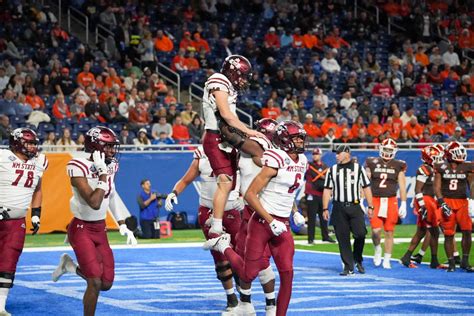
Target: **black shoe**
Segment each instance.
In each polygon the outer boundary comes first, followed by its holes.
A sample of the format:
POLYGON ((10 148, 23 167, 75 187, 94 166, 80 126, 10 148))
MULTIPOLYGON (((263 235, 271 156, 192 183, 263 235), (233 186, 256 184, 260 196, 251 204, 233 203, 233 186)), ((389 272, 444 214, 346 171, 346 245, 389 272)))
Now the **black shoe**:
POLYGON ((462 269, 467 272, 470 273, 474 272, 474 268, 472 266, 468 265, 461 265, 461 269, 462 269))
POLYGON ((414 261, 418 263, 418 264, 422 264, 421 263, 423 259, 423 256, 419 254, 415 254, 417 255, 411 256, 410 260, 411 258, 411 261, 414 261))
POLYGON ((409 257, 405 256, 403 256, 400 260, 403 265, 407 267, 410 267, 411 262, 409 257))
POLYGON ((356 267, 357 271, 361 274, 365 274, 365 269, 361 262, 356 262, 356 267))
POLYGON ((310 241, 308 241, 308 245, 313 245, 314 243, 314 241, 312 240, 310 241))
POLYGON ((437 269, 441 267, 441 266, 438 261, 431 261, 430 266, 431 269, 437 269))
POLYGON ((456 268, 455 265, 449 265, 447 271, 448 272, 455 272, 456 268))
POLYGON ((461 265, 461 257, 460 256, 455 256, 454 258, 456 266, 457 265, 461 265))
POLYGON ((329 237, 327 238, 326 238, 322 240, 323 242, 336 243, 336 241, 330 237, 329 237))
POLYGON ((352 270, 345 269, 338 275, 343 276, 350 276, 354 275, 354 271, 352 270))

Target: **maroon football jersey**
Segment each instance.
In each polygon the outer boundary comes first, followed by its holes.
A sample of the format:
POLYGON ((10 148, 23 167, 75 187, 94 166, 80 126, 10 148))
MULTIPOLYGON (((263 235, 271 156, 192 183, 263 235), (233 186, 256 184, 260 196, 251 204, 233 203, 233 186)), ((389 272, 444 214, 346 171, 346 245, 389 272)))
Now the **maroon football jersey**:
POLYGON ((439 164, 435 166, 435 172, 441 174, 442 179, 441 184, 441 189, 443 197, 450 198, 454 198, 463 199, 467 198, 468 186, 468 175, 474 171, 472 163, 466 162, 458 164, 454 164, 454 168, 451 163, 444 162, 446 163, 439 164))
POLYGON ((431 165, 424 164, 417 169, 416 178, 416 180, 424 183, 422 190, 423 195, 431 196, 433 197, 435 196, 434 192, 434 188, 433 184, 434 180, 434 172, 433 167, 429 166, 431 165))
POLYGON ((400 172, 406 172, 406 163, 401 160, 391 159, 393 160, 386 161, 381 158, 373 157, 367 158, 365 163, 366 167, 370 170, 373 196, 378 197, 389 197, 396 196, 398 188, 398 176, 400 172))

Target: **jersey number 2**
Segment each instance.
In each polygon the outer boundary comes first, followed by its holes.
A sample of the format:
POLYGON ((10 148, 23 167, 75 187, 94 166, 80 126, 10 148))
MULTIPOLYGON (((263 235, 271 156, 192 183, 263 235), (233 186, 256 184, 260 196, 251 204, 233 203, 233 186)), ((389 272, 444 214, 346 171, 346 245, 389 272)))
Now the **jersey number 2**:
MULTIPOLYGON (((29 188, 32 187, 34 178, 34 172, 32 171, 28 171, 27 174, 27 178, 23 186, 29 188)), ((14 182, 11 184, 14 186, 18 186, 19 181, 20 181, 24 174, 24 170, 21 170, 17 169, 16 172, 18 175, 14 182)))
POLYGON ((380 182, 379 187, 381 188, 385 188, 387 187, 386 183, 385 183, 388 177, 389 176, 385 173, 381 173, 380 176, 381 181, 380 182))
POLYGON ((297 173, 295 176, 295 180, 293 185, 289 188, 288 193, 292 193, 300 186, 300 182, 299 181, 301 180, 302 176, 300 173, 297 173))

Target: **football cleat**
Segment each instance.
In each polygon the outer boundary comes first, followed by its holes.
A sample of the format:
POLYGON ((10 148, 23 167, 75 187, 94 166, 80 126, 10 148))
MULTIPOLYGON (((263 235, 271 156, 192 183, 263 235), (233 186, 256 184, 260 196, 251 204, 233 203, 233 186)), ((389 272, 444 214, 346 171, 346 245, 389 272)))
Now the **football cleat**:
POLYGON ((274 305, 267 305, 265 308, 265 315, 268 316, 276 316, 276 306, 274 305))
POLYGON ((423 260, 423 256, 419 254, 415 254, 417 255, 411 256, 410 260, 411 258, 411 261, 413 261, 419 264, 421 264, 422 260, 423 260))
POLYGON ((391 265, 390 260, 383 260, 383 264, 382 265, 384 269, 391 269, 391 265))
POLYGON ((212 238, 208 240, 204 243, 203 248, 205 250, 212 250, 217 251, 221 253, 224 253, 225 249, 229 247, 230 247, 231 236, 227 233, 225 233, 220 236, 215 238, 212 238))
POLYGON ((373 261, 375 266, 380 266, 382 262, 382 248, 379 246, 375 248, 375 251, 373 261))
POLYGON ((11 316, 11 314, 5 310, 4 311, 0 311, 0 316, 11 316))
POLYGON ((68 272, 68 266, 70 266, 74 267, 75 265, 72 258, 67 254, 65 253, 61 255, 61 256, 59 264, 55 270, 52 274, 52 280, 53 282, 57 282, 61 276, 68 272))
POLYGON ((233 315, 246 316, 256 316, 256 312, 254 307, 252 303, 240 301, 237 307, 234 311, 235 311, 235 314, 233 315))
POLYGON ((237 315, 236 312, 237 306, 227 306, 225 310, 223 312, 222 310, 221 316, 232 316, 237 315))

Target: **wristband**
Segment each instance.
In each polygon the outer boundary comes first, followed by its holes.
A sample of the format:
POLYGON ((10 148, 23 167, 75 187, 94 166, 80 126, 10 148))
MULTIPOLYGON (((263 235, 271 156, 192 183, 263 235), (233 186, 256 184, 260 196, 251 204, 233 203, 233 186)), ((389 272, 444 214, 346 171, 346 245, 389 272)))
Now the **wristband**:
POLYGON ((323 208, 323 211, 328 211, 328 208, 323 208))
POLYGON ((178 194, 176 190, 173 190, 172 193, 176 195, 174 196, 178 196, 178 194))
POLYGON ((374 209, 374 206, 372 205, 367 207, 372 210, 374 209))
POLYGON ((102 181, 98 181, 96 188, 96 189, 100 189, 104 191, 107 191, 108 190, 108 186, 106 182, 102 181))
POLYGON ((419 206, 424 206, 425 204, 423 198, 423 194, 421 193, 417 193, 415 196, 417 202, 419 206))
POLYGON ((41 216, 41 207, 34 207, 36 208, 32 208, 31 211, 31 217, 36 216, 40 218, 41 216))

